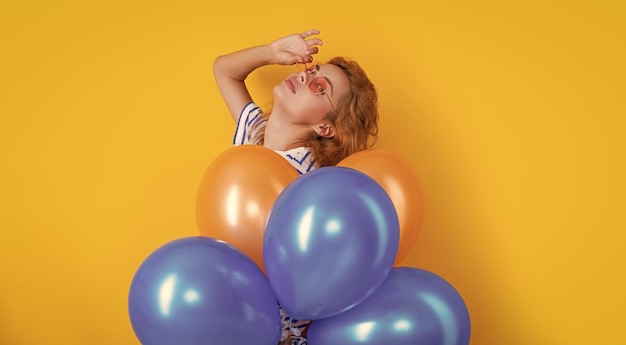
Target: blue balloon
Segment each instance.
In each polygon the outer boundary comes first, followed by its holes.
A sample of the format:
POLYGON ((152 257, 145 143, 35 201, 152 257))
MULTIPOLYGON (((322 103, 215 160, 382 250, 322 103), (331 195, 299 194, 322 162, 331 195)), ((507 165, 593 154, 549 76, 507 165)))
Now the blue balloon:
POLYGON ((135 334, 143 345, 204 344, 259 344, 276 345, 280 339, 281 331, 279 308, 275 297, 268 282, 256 264, 233 246, 212 238, 199 236, 179 239, 163 245, 146 258, 136 272, 131 284, 128 300, 129 315, 135 334))
POLYGON ((462 298, 450 284, 440 277, 430 272, 415 268, 404 267, 393 269, 386 281, 370 298, 346 312, 330 318, 315 321, 310 325, 307 336, 307 345, 389 345, 414 345, 418 344, 437 345, 468 345, 470 338, 470 320, 468 311, 462 298))
POLYGON ((350 168, 333 166, 320 168, 299 177, 285 188, 275 201, 266 226, 263 245, 263 255, 268 279, 281 305, 291 317, 301 320, 313 320, 331 316, 349 309, 367 298, 383 283, 393 266, 399 243, 399 223, 393 203, 382 187, 374 180, 365 174, 350 168))

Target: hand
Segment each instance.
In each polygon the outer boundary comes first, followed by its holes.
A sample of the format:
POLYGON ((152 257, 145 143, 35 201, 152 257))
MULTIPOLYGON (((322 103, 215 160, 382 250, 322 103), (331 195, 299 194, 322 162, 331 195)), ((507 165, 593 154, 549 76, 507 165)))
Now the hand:
POLYGON ((273 41, 270 45, 274 53, 277 64, 289 65, 297 63, 310 62, 314 61, 312 55, 318 53, 318 47, 323 44, 322 40, 318 38, 309 38, 310 36, 319 34, 320 30, 310 30, 300 34, 295 34, 273 41))

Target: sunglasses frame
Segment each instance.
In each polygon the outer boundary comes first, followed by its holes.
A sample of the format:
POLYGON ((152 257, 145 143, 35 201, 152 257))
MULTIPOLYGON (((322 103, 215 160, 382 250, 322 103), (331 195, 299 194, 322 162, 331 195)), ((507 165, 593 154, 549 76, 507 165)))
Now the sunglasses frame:
POLYGON ((320 79, 329 87, 328 82, 325 77, 320 74, 319 69, 319 64, 310 64, 310 68, 306 62, 298 62, 295 66, 296 70, 300 73, 315 74, 315 76, 308 81, 307 85, 310 91, 315 95, 324 94, 328 100, 334 113, 336 114, 336 110, 328 94, 327 89, 320 89, 316 90, 313 82, 320 79), (303 65, 305 70, 302 70, 297 65, 303 65))

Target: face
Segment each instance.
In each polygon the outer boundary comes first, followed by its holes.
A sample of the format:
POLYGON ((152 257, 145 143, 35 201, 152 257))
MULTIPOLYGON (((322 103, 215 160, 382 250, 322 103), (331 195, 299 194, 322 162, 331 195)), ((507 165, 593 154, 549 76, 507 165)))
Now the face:
MULTIPOLYGON (((323 124, 326 114, 333 111, 333 107, 338 104, 340 98, 349 92, 350 88, 348 79, 342 70, 337 66, 330 64, 318 65, 317 71, 295 73, 291 74, 288 78, 274 88, 275 103, 274 107, 274 111, 280 110, 284 112, 292 123, 296 125, 302 125, 315 126, 323 124), (313 80, 319 77, 323 78, 323 80, 313 80), (323 91, 322 86, 328 86, 323 91)), ((315 65, 307 65, 313 69, 315 65)))

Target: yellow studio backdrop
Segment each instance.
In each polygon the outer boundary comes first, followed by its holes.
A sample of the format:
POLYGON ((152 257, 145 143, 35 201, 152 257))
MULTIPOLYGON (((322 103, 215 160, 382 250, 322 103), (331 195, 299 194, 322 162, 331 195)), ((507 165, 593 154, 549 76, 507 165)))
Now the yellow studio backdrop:
MULTIPOLYGON (((179 237, 196 235, 194 196, 203 172, 213 159, 230 146, 234 126, 214 84, 210 66, 217 55, 311 28, 321 29, 324 43, 319 60, 342 54, 360 61, 379 90, 381 116, 379 148, 390 149, 410 160, 423 186, 426 204, 424 225, 415 247, 403 264, 435 272, 453 285, 463 297, 471 313, 473 345, 625 344, 626 336, 624 201, 625 95, 624 4, 617 1, 476 1, 472 2, 346 1, 318 1, 314 3, 241 1, 57 1, 4 1, 0 7, 0 344, 137 344, 127 313, 127 299, 131 278, 142 261, 158 247, 179 237)), ((262 106, 271 103, 271 87, 292 70, 281 67, 266 67, 252 74, 249 85, 254 96, 262 106)))

